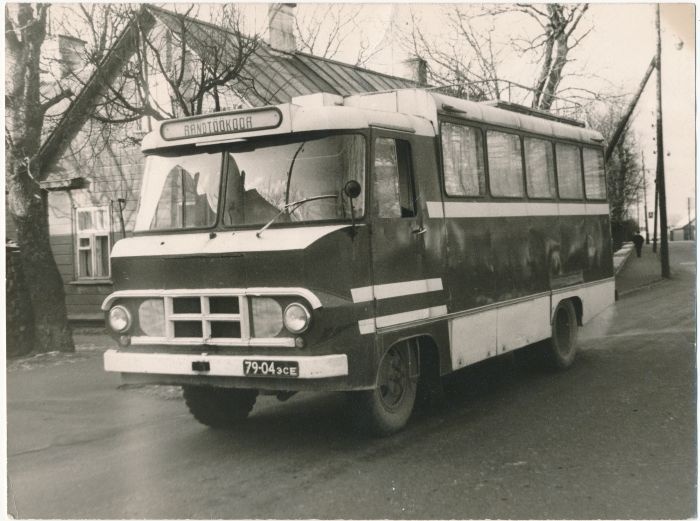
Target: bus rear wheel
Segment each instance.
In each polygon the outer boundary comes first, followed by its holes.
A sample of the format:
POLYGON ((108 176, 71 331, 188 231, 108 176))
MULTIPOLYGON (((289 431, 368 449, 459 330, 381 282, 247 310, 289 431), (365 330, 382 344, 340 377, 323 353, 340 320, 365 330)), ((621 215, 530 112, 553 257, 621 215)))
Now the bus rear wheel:
POLYGON ((252 409, 257 397, 258 391, 249 389, 235 389, 201 386, 183 386, 183 395, 187 406, 192 415, 201 423, 210 427, 220 429, 233 428, 247 417, 252 409))
POLYGON ((378 436, 386 436, 401 430, 407 423, 412 413, 416 399, 417 389, 417 378, 412 373, 417 363, 414 350, 407 343, 393 346, 386 352, 378 368, 377 386, 371 390, 352 393, 355 402, 353 407, 357 421, 364 430, 378 436))
POLYGON ((577 350, 576 342, 578 334, 578 324, 576 310, 571 300, 565 300, 560 302, 555 310, 552 320, 552 336, 545 344, 544 354, 547 365, 551 368, 560 370, 566 369, 572 365, 575 359, 577 350))

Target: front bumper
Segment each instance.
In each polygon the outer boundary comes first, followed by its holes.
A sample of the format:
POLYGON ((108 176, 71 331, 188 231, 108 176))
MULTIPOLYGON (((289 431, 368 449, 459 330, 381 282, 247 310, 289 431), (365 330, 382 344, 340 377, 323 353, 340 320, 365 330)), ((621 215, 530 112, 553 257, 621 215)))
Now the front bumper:
POLYGON ((244 377, 248 380, 258 380, 260 377, 251 377, 244 374, 243 360, 268 361, 293 361, 299 363, 299 374, 298 379, 321 379, 348 376, 348 364, 347 355, 343 354, 316 356, 291 356, 225 355, 150 353, 140 353, 126 352, 110 349, 104 353, 104 370, 113 372, 147 374, 195 376, 232 377, 244 377), (193 370, 193 362, 204 362, 209 362, 209 370, 205 372, 193 370))

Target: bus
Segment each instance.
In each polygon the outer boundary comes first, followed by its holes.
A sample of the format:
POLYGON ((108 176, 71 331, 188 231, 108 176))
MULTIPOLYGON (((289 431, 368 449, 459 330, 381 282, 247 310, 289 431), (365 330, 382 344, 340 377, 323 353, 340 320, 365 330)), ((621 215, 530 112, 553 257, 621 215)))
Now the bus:
POLYGON ((259 394, 272 394, 283 400, 298 391, 339 391, 347 394, 356 424, 379 435, 392 434, 407 425, 419 395, 438 386, 442 376, 475 363, 514 351, 555 369, 566 369, 575 361, 577 329, 615 301, 615 290, 602 135, 576 121, 508 103, 473 102, 419 88, 345 96, 322 93, 294 98, 291 103, 162 121, 142 140, 145 164, 133 236, 117 241, 111 253, 114 290, 103 302, 106 324, 119 346, 104 353, 104 370, 118 372, 126 383, 182 386, 185 403, 197 421, 214 428, 234 428, 249 415, 259 394))

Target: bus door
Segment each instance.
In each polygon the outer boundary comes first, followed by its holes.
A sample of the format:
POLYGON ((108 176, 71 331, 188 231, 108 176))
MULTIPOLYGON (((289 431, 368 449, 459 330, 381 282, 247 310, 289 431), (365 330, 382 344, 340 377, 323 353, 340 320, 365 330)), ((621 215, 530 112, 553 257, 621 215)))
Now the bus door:
POLYGON ((375 130, 372 135, 371 160, 372 179, 371 186, 371 209, 372 227, 371 242, 373 282, 371 290, 375 305, 375 324, 366 324, 367 329, 380 330, 385 327, 402 326, 446 313, 440 267, 443 257, 440 252, 442 245, 441 220, 429 221, 426 211, 426 193, 426 178, 435 179, 434 147, 431 140, 405 133, 386 130, 375 130), (434 172, 421 172, 418 177, 418 169, 430 170, 434 172))

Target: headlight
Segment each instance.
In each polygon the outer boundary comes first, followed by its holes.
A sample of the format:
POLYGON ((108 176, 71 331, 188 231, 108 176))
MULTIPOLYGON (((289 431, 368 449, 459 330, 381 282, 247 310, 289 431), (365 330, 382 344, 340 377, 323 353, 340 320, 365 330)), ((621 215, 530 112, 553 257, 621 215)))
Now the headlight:
POLYGON ((272 338, 277 336, 280 332, 283 326, 282 319, 282 309, 279 303, 273 298, 261 297, 253 297, 252 302, 253 330, 255 338, 272 338))
POLYGON ((131 316, 129 312, 125 307, 117 305, 112 308, 109 313, 109 324, 111 328, 115 331, 119 333, 124 332, 131 326, 131 316))
POLYGON ((286 308, 284 312, 284 325, 291 333, 298 334, 307 330, 309 326, 311 317, 310 313, 304 305, 297 303, 291 303, 286 308))

